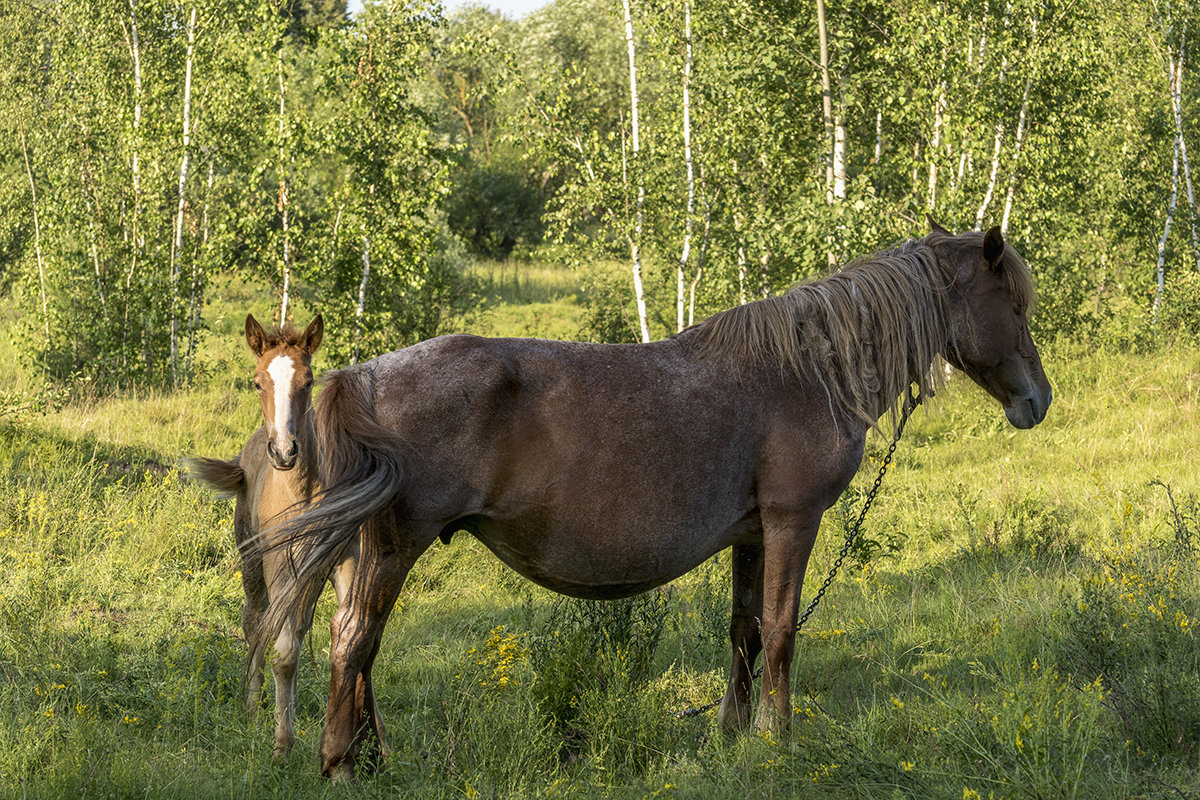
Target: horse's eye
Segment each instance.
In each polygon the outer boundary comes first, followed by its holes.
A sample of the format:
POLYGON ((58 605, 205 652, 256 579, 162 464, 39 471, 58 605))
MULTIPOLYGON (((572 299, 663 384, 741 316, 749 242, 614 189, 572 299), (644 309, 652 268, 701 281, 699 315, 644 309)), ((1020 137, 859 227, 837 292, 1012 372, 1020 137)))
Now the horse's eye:
POLYGON ((256 380, 253 385, 255 390, 261 392, 262 390, 260 383, 256 380))

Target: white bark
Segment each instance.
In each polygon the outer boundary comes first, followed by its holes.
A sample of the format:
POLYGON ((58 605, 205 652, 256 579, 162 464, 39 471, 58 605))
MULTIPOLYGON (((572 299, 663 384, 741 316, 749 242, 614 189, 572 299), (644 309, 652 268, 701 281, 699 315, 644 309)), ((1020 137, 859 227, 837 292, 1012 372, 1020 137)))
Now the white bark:
POLYGON ((822 150, 826 165, 826 186, 827 202, 832 205, 834 197, 833 191, 834 183, 834 125, 833 121, 828 49, 824 0, 816 0, 822 97, 822 104, 825 138, 822 150))
POLYGON ((140 156, 139 152, 143 94, 142 77, 140 62, 140 44, 136 18, 137 9, 135 0, 129 0, 130 14, 130 28, 126 35, 133 65, 134 93, 134 111, 131 142, 131 175, 134 200, 133 214, 128 235, 130 240, 134 245, 126 278, 126 290, 130 288, 140 250, 143 245, 140 229, 141 193, 140 168, 140 156))
POLYGON ((935 100, 933 129, 931 144, 928 151, 929 165, 929 170, 926 210, 932 213, 936 206, 938 171, 938 159, 943 127, 946 102, 946 86, 944 81, 939 83, 937 96, 935 100))
POLYGON ((359 339, 361 335, 361 322, 364 311, 367 287, 370 273, 370 236, 364 232, 362 254, 363 270, 359 288, 355 317, 354 347, 351 364, 357 364, 359 355, 359 339))
POLYGON ((882 152, 882 110, 877 110, 875 130, 875 141, 873 162, 876 166, 880 163, 882 152))
MULTIPOLYGON (((693 58, 691 32, 691 0, 684 0, 684 21, 685 53, 682 92, 682 121, 687 193, 683 240, 680 258, 677 267, 677 332, 684 330, 685 278, 690 255, 695 205, 695 181, 691 134, 690 82, 693 58)), ((692 287, 693 307, 694 309, 694 282, 692 287)), ((698 268, 696 280, 700 279, 698 268)))
POLYGON ((841 118, 841 110, 834 123, 834 134, 832 156, 833 177, 832 194, 835 199, 844 199, 846 195, 847 178, 846 161, 846 131, 841 118))
POLYGON ((986 192, 976 215, 975 230, 980 231, 994 192, 1000 160, 1000 156, 1005 124, 1001 121, 997 125, 991 162, 991 170, 986 192))
POLYGON ((23 156, 30 188, 35 238, 35 254, 39 277, 39 285, 45 336, 47 345, 49 344, 50 335, 44 263, 40 246, 40 225, 38 211, 38 205, 35 182, 29 157, 27 143, 24 131, 23 120, 18 117, 18 123, 21 139, 23 156))
POLYGON ((707 249, 710 237, 712 216, 712 203, 706 202, 705 224, 698 255, 696 273, 689 287, 689 299, 688 322, 689 326, 694 324, 695 310, 695 300, 697 287, 702 277, 706 259, 707 249))
POLYGON ((1181 42, 1179 57, 1177 62, 1172 54, 1168 53, 1168 67, 1170 75, 1169 81, 1176 132, 1177 145, 1182 163, 1187 195, 1193 247, 1196 257, 1196 269, 1200 272, 1200 238, 1197 233, 1195 196, 1190 175, 1190 168, 1183 127, 1182 103, 1183 77, 1183 69, 1185 58, 1185 48, 1181 42))
POLYGON ((1165 276, 1166 246, 1177 202, 1179 177, 1180 154, 1179 139, 1175 139, 1171 189, 1163 234, 1158 243, 1157 262, 1157 279, 1156 290, 1152 308, 1152 319, 1156 324, 1164 290, 1165 276))
POLYGON ((1002 234, 1007 235, 1010 216, 1013 205, 1018 174, 1019 160, 1027 127, 1027 114, 1029 97, 1033 80, 1031 76, 1026 82, 1015 137, 1011 161, 1012 167, 1008 179, 1004 209, 1001 224, 1002 234))
POLYGON ((185 62, 185 74, 182 119, 183 126, 182 139, 182 151, 178 187, 178 197, 175 227, 170 256, 171 318, 170 347, 170 368, 173 383, 178 383, 179 376, 178 365, 178 340, 179 324, 177 311, 178 307, 178 284, 180 272, 178 261, 182 246, 187 181, 191 139, 191 124, 190 109, 195 28, 197 9, 193 6, 187 31, 188 35, 188 43, 185 62))
POLYGON ((630 0, 623 0, 624 20, 629 66, 631 115, 631 136, 633 171, 637 186, 637 193, 634 230, 630 243, 634 289, 642 341, 650 342, 641 266, 640 249, 644 219, 645 187, 638 156, 640 151, 638 95, 637 91, 635 47, 630 0))
POLYGON ((283 164, 286 153, 285 137, 286 89, 282 56, 282 46, 277 54, 277 66, 280 104, 278 123, 279 145, 279 205, 281 217, 282 243, 282 281, 280 325, 286 324, 289 303, 290 283, 290 250, 289 229, 290 181, 294 158, 290 159, 287 176, 283 172, 283 164))

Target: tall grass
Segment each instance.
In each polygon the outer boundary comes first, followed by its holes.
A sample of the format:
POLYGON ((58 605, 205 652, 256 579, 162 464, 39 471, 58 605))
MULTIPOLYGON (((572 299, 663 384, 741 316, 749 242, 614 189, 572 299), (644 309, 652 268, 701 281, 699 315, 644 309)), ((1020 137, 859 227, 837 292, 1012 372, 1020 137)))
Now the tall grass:
MULTIPOLYGON (((466 534, 430 549, 410 574, 375 666, 375 680, 392 750, 387 769, 348 794, 418 797, 806 797, 1027 798, 1187 797, 1200 782, 1200 539, 1195 510, 1200 491, 1200 350, 1137 357, 1061 347, 1044 352, 1056 397, 1045 424, 1029 432, 1013 431, 993 402, 958 375, 932 406, 917 413, 867 524, 868 545, 843 572, 797 642, 792 731, 725 737, 710 716, 680 719, 673 713, 720 696, 728 667, 728 558, 723 555, 652 595, 612 605, 563 600, 516 577, 466 534)), ((236 341, 241 317, 231 310, 214 339, 226 337, 228 373, 212 372, 197 389, 170 395, 79 396, 60 408, 6 417, 0 429, 0 797, 316 797, 339 793, 318 777, 315 762, 328 678, 329 631, 317 623, 301 667, 296 752, 273 764, 270 713, 247 719, 241 699, 240 587, 229 503, 186 480, 177 467, 184 455, 233 455, 260 413, 243 377, 249 361, 236 341)), ((887 442, 875 439, 842 514, 829 513, 810 568, 810 594, 841 545, 842 519, 868 482, 887 442)), ((327 596, 318 609, 319 623, 333 612, 327 596)))

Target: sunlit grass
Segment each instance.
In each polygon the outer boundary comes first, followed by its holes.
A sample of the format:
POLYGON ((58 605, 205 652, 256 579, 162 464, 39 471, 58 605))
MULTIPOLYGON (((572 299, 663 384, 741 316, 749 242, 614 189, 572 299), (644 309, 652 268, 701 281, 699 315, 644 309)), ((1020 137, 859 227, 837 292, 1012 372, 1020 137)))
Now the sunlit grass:
MULTIPOLYGON (((1196 785, 1200 733, 1200 581, 1197 454, 1200 450, 1200 350, 1138 356, 1051 346, 1043 353, 1056 395, 1046 423, 1028 432, 1010 429, 996 403, 960 376, 914 417, 864 532, 879 547, 865 565, 851 557, 798 641, 793 676, 793 731, 726 738, 710 715, 680 720, 672 713, 719 697, 728 667, 728 557, 711 560, 651 598, 625 605, 569 604, 517 577, 467 534, 435 546, 416 563, 386 632, 374 673, 393 754, 385 773, 361 781, 366 796, 457 797, 1081 797, 1180 796, 1196 785), (1166 491, 1153 480, 1170 485, 1194 549, 1180 542, 1166 491)), ((301 667, 296 753, 272 765, 270 711, 249 721, 241 697, 240 583, 229 502, 186 480, 175 468, 188 455, 232 456, 258 421, 237 304, 230 304, 211 334, 226 365, 189 391, 88 396, 0 427, 0 796, 319 797, 335 791, 317 775, 315 759, 325 707, 332 596, 323 597, 301 667)), ((842 546, 842 517, 830 512, 810 564, 805 603, 842 546)), ((869 484, 887 441, 874 438, 850 499, 869 484)), ((526 310, 572 303, 564 296, 525 303, 526 310)))

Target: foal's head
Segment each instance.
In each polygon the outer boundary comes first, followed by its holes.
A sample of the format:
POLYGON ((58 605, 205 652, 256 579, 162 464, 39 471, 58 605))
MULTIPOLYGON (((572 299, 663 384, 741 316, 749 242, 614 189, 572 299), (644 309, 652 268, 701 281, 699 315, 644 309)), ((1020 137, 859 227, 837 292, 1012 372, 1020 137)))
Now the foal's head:
POLYGON ((268 438, 268 455, 275 469, 289 470, 295 467, 300 451, 297 435, 310 406, 313 381, 311 359, 321 342, 323 334, 323 320, 320 314, 300 333, 288 326, 267 333, 252 315, 247 315, 245 326, 246 341, 258 359, 255 370, 254 385, 259 394, 268 438))
POLYGON ((952 289, 961 302, 952 304, 953 340, 945 353, 947 361, 964 372, 1002 404, 1008 421, 1017 428, 1031 428, 1044 419, 1052 398, 1052 391, 1028 328, 1028 316, 1034 297, 1029 270, 1021 259, 1006 243, 999 227, 993 227, 984 234, 973 232, 953 235, 930 220, 931 232, 925 239, 938 255, 939 262, 950 274, 952 289))

